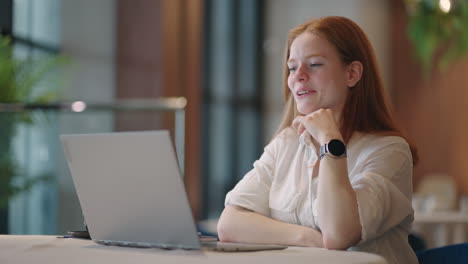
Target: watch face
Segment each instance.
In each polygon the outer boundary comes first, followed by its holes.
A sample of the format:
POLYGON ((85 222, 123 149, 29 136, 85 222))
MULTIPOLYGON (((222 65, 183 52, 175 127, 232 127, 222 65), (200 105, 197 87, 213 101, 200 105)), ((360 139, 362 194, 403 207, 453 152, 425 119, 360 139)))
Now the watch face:
POLYGON ((344 153, 345 155, 346 148, 343 142, 339 140, 335 139, 333 139, 328 143, 328 147, 329 153, 330 153, 335 156, 342 156, 344 153))

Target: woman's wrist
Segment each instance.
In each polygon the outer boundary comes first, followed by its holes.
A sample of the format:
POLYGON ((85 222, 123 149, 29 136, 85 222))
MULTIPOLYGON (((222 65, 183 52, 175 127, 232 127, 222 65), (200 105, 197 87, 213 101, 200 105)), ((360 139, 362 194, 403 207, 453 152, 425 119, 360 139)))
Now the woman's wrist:
POLYGON ((320 145, 323 145, 329 142, 333 139, 337 139, 341 141, 343 141, 341 134, 338 132, 329 132, 324 134, 319 141, 320 145))

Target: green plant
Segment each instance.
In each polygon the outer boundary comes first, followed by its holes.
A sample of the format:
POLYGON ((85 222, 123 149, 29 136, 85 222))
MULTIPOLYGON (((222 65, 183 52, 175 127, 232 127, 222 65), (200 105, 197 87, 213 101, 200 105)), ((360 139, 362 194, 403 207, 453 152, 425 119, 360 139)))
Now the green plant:
POLYGON ((409 17, 407 33, 412 44, 416 59, 421 63, 423 74, 426 77, 434 64, 438 66, 439 70, 446 71, 448 65, 455 60, 463 56, 468 50, 468 0, 405 0, 409 11, 409 17))
MULTIPOLYGON (((56 100, 58 96, 58 79, 54 74, 67 60, 63 57, 57 55, 23 59, 15 56, 10 39, 0 37, 0 103, 46 103, 56 100), (41 91, 36 88, 42 85, 47 88, 41 91)), ((32 177, 25 177, 22 169, 18 164, 12 152, 12 140, 15 135, 18 124, 28 124, 32 125, 38 119, 28 112, 17 113, 5 112, 0 112, 0 208, 5 208, 8 204, 8 199, 19 193, 29 190, 34 185, 39 182, 49 181, 54 177, 45 174, 32 177)))

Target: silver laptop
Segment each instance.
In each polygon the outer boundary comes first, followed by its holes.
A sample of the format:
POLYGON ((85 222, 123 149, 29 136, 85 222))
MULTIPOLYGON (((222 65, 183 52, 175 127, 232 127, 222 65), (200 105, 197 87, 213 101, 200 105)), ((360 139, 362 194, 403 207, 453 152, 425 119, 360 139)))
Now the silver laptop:
POLYGON ((247 251, 284 249, 286 246, 237 243, 209 242, 201 242, 194 221, 168 131, 130 132, 121 132, 101 134, 88 134, 62 135, 61 139, 68 164, 83 213, 91 238, 96 242, 103 244, 127 246, 192 249, 199 249, 204 248, 223 251, 247 251))

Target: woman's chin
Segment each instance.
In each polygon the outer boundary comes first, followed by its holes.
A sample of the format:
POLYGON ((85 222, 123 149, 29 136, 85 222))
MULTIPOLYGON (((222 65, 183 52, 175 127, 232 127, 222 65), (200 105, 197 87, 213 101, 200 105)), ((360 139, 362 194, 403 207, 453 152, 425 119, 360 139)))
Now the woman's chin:
POLYGON ((312 113, 316 111, 317 110, 319 109, 317 108, 318 109, 312 108, 298 108, 297 110, 300 114, 305 115, 311 114, 312 113))

